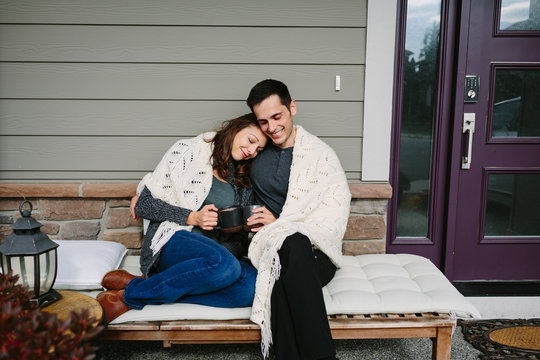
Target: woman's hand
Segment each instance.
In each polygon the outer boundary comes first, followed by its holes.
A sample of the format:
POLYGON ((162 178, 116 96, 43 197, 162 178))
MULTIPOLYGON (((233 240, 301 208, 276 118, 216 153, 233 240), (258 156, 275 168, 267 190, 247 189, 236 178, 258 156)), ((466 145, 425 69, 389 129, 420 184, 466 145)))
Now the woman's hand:
POLYGON ((272 223, 276 221, 276 219, 274 216, 266 207, 262 206, 252 210, 253 215, 248 218, 247 221, 247 226, 258 225, 262 225, 251 229, 252 232, 256 232, 260 230, 264 226, 272 223))
POLYGON ((132 197, 130 204, 130 213, 132 217, 136 220, 139 220, 135 212, 135 207, 137 202, 139 198, 139 195, 134 195, 136 196, 132 197))
POLYGON ((214 226, 217 226, 218 218, 217 211, 217 207, 213 204, 205 205, 201 210, 197 211, 192 211, 186 220, 186 224, 200 227, 204 230, 213 230, 214 226))

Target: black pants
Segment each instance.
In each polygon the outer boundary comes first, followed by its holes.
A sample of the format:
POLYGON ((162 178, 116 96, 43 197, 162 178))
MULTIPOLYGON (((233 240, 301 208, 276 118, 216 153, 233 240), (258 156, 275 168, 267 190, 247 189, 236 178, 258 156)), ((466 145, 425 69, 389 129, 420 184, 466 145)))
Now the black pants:
POLYGON ((319 250, 313 250, 309 239, 304 234, 296 233, 287 238, 278 252, 282 266, 279 279, 274 286, 271 299, 271 320, 274 350, 277 359, 285 359, 289 360, 300 359, 317 359, 332 358, 336 355, 330 331, 322 293, 322 289, 334 276, 336 268, 327 256, 319 250))

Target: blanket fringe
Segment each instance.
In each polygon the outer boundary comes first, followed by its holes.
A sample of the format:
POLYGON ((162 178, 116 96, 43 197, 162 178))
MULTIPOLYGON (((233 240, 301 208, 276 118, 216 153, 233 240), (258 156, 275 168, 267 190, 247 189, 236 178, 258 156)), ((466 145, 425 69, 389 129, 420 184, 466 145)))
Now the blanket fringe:
MULTIPOLYGON (((455 311, 454 310, 450 310, 450 314, 449 312, 450 317, 454 320, 457 320, 457 316, 455 311)), ((452 335, 453 337, 456 327, 456 325, 452 326, 452 335)))
MULTIPOLYGON (((260 325, 261 331, 261 351, 264 359, 268 359, 270 352, 270 348, 272 344, 271 315, 271 302, 269 298, 265 305, 264 317, 260 325)), ((271 282, 270 287, 273 288, 275 283, 280 277, 281 265, 279 255, 276 250, 272 263, 271 272, 271 276, 270 280, 271 282)))

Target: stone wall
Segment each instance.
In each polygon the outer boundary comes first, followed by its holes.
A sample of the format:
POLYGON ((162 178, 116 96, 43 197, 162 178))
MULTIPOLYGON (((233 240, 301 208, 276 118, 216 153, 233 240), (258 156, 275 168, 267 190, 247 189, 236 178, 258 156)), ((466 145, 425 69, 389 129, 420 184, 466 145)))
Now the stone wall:
MULTIPOLYGON (((131 218, 129 212, 130 199, 135 193, 137 183, 115 183, 111 184, 101 183, 51 184, 44 183, 36 184, 18 184, 0 183, 0 243, 4 242, 6 236, 12 232, 11 226, 19 216, 19 205, 23 200, 23 196, 31 202, 33 207, 32 216, 43 224, 42 231, 52 239, 67 240, 79 240, 83 239, 115 241, 123 244, 130 249, 137 249, 141 247, 143 237, 142 222, 131 218)), ((384 253, 386 240, 386 216, 388 199, 393 195, 389 184, 363 184, 349 184, 353 198, 351 204, 351 214, 343 242, 343 254, 384 253)))

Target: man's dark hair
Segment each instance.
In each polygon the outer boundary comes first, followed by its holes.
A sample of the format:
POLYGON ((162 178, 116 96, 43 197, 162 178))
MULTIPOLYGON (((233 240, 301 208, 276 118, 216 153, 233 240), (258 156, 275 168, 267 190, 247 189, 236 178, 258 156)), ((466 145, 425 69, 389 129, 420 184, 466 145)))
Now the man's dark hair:
POLYGON ((267 79, 260 82, 255 85, 251 90, 247 99, 247 104, 253 112, 253 107, 272 95, 278 95, 281 101, 281 104, 286 106, 290 111, 290 104, 292 100, 289 91, 287 87, 283 82, 276 80, 271 79, 267 79))

